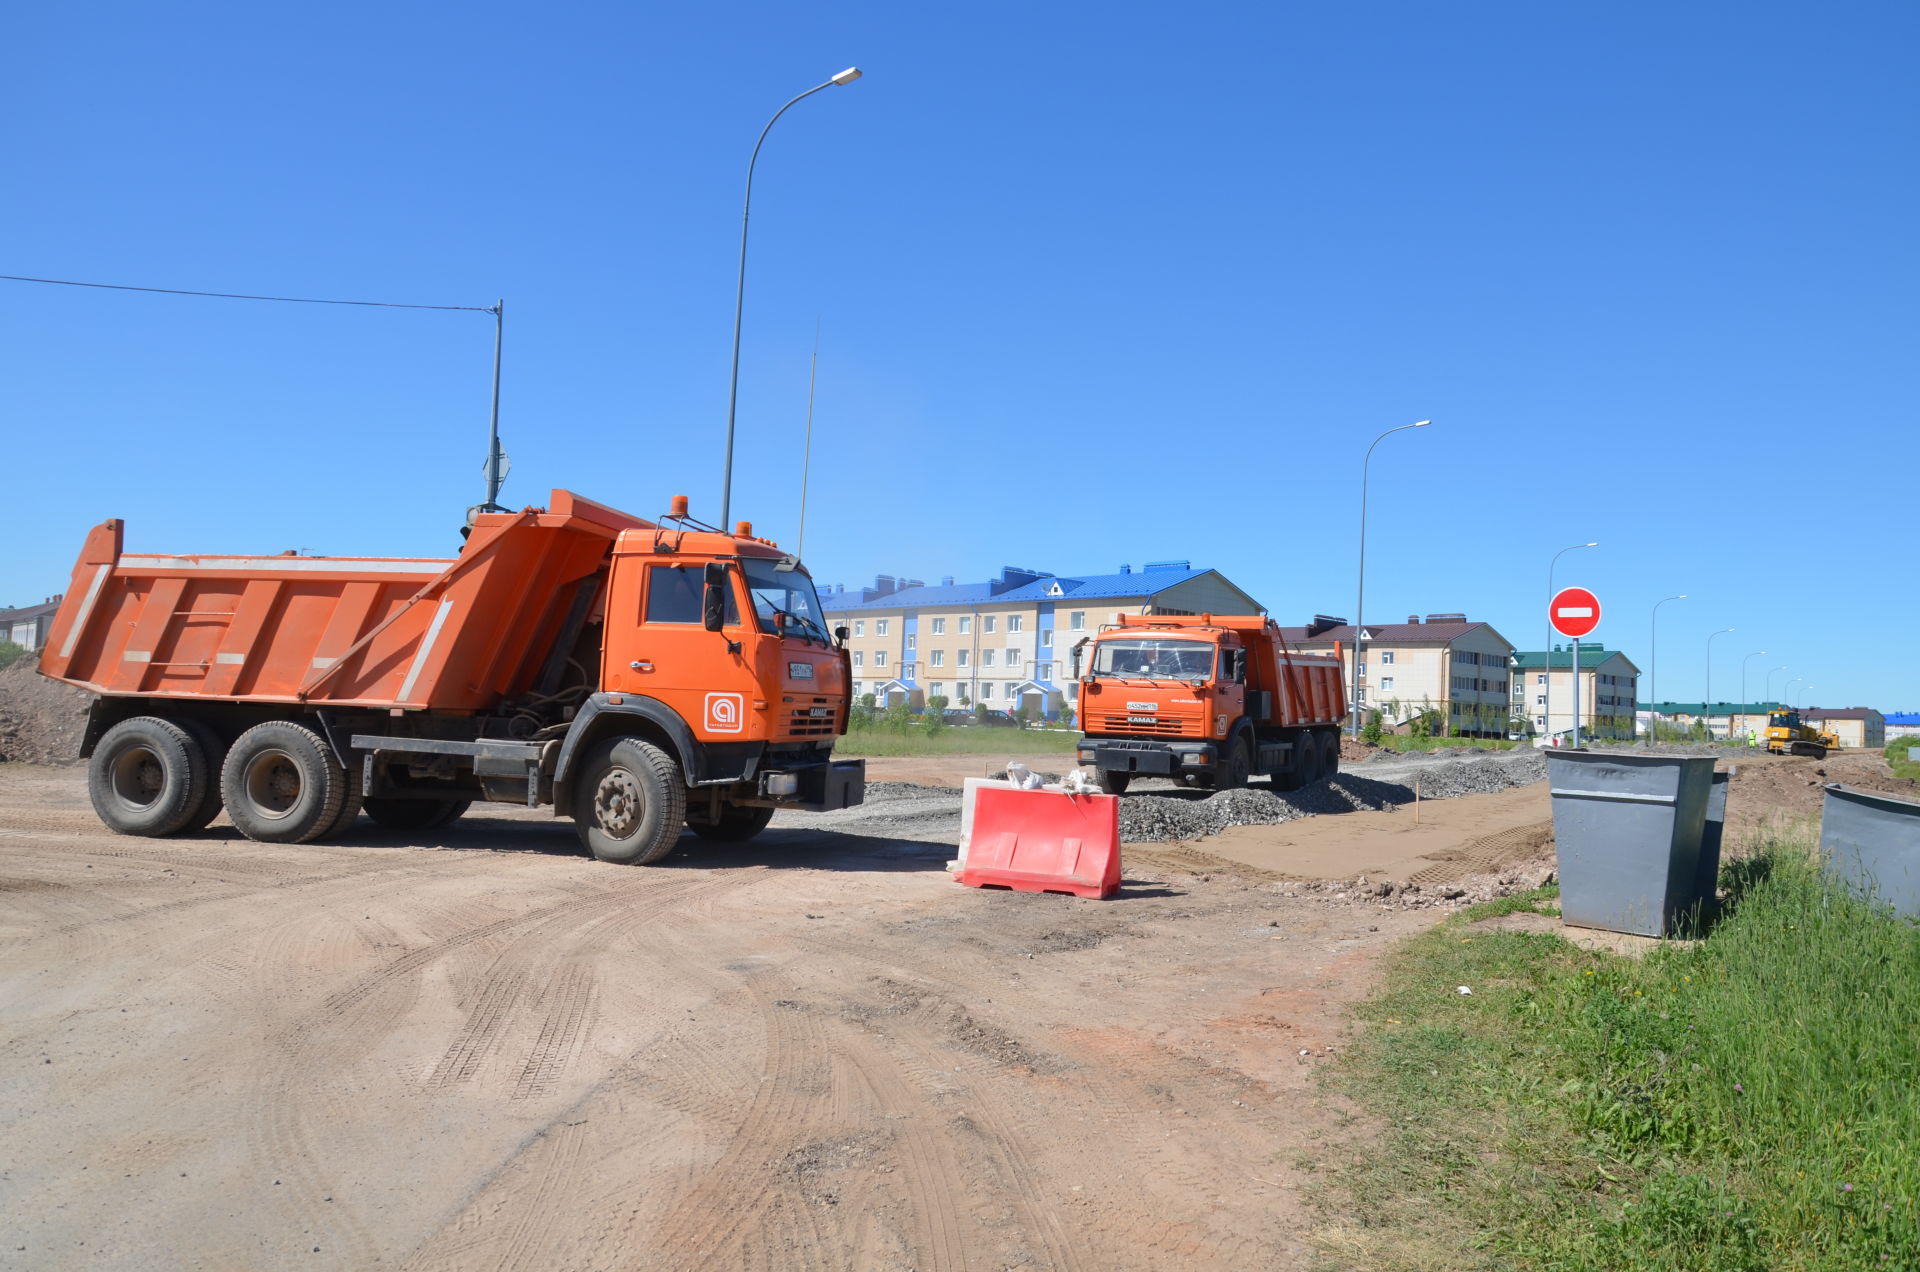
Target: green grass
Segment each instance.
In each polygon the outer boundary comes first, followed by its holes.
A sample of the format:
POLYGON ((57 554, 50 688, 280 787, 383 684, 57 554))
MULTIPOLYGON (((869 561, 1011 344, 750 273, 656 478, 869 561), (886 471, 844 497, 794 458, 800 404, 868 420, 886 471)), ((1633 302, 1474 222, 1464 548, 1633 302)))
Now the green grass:
POLYGON ((898 732, 882 728, 852 730, 835 744, 835 754, 849 757, 914 757, 971 754, 1011 756, 1058 753, 1072 755, 1080 736, 1077 731, 1040 730, 985 727, 946 727, 931 735, 916 730, 898 732))
POLYGON ((1473 738, 1417 737, 1389 734, 1383 734, 1378 743, 1381 747, 1401 752, 1424 752, 1440 749, 1462 747, 1475 747, 1493 749, 1511 749, 1524 744, 1505 739, 1473 738))
MULTIPOLYGON (((1802 843, 1774 843, 1759 857, 1729 864, 1726 880, 1739 900, 1704 942, 1664 945, 1640 960, 1582 951, 1554 935, 1469 929, 1482 906, 1406 943, 1395 955, 1384 990, 1359 1010, 1366 1029, 1329 1081, 1386 1126, 1381 1141, 1331 1171, 1320 1191, 1329 1218, 1318 1243, 1330 1267, 1635 1271, 1920 1269, 1920 929, 1824 887, 1802 843)), ((1496 904, 1550 908, 1545 892, 1496 904)))
POLYGON ((1894 740, 1886 744, 1884 753, 1890 768, 1895 776, 1912 780, 1920 780, 1920 762, 1914 759, 1915 746, 1920 744, 1920 738, 1907 737, 1894 740))

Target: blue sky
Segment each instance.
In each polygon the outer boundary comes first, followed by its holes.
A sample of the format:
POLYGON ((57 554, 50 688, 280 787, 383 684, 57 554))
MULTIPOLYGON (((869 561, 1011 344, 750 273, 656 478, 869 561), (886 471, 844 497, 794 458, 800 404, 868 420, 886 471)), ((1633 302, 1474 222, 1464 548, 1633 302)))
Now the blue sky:
MULTIPOLYGON (((717 517, 741 186, 753 137, 781 101, 854 63, 867 77, 797 105, 768 139, 757 177, 732 511, 793 543, 811 343, 823 331, 805 556, 820 581, 986 576, 1008 563, 1073 574, 1174 557, 1219 568, 1289 622, 1353 611, 1360 457, 1380 430, 1430 416, 1435 426, 1387 439, 1372 463, 1367 614, 1466 611, 1526 647, 1541 642, 1548 558, 1574 541, 1557 577, 1602 595, 1602 639, 1646 665, 1649 607, 1661 596, 1660 696, 1699 698, 1715 629, 1714 696, 1735 695, 1742 655, 1805 678, 1807 702, 1920 709, 1913 570, 1920 83, 1911 72, 1920 11, 1908 3, 1193 5, 206 5, 27 6, 9 17, 0 87, 0 273, 216 290, 508 307, 503 433, 514 467, 502 498, 519 506, 560 485, 646 515, 680 492, 717 517)), ((0 604, 29 604, 62 587, 87 526, 120 515, 134 550, 444 555, 481 488, 492 339, 488 315, 260 304, 0 283, 0 409, 15 530, 0 553, 0 604)))

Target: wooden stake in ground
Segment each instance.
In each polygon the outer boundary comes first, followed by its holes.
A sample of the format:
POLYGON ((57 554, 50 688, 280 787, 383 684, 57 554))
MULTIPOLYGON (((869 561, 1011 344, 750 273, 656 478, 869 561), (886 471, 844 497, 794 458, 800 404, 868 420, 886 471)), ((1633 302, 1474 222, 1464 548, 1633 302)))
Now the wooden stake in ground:
POLYGON ((1416 774, 1415 790, 1414 813, 1413 821, 1416 826, 1419 821, 1419 809, 1421 794, 1421 778, 1416 774))

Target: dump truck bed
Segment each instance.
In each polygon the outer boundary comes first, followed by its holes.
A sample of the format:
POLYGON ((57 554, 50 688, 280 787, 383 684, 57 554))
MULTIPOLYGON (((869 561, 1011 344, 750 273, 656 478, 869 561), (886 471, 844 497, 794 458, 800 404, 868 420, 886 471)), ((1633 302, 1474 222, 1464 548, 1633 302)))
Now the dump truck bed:
POLYGON ((652 530, 654 525, 557 489, 547 509, 479 515, 461 554, 455 559, 124 554, 120 521, 108 521, 91 531, 48 639, 41 669, 46 675, 102 694, 452 711, 481 711, 533 684, 569 616, 594 603, 611 544, 624 530, 652 530))

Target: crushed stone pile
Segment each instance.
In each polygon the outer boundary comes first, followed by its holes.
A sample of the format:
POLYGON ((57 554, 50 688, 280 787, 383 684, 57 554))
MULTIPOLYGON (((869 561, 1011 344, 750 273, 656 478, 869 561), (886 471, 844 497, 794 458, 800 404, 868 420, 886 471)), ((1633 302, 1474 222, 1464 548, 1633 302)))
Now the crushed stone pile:
MULTIPOLYGON (((1120 808, 1120 838, 1127 842, 1162 842, 1193 839, 1216 834, 1230 826, 1278 824, 1309 816, 1356 811, 1376 811, 1413 802, 1416 796, 1413 782, 1380 781, 1351 773, 1344 773, 1294 792, 1279 792, 1262 786, 1203 794, 1185 791, 1140 791, 1123 798, 1120 808)), ((1536 752, 1493 753, 1487 757, 1422 765, 1417 776, 1420 799, 1444 799, 1497 792, 1542 781, 1545 777, 1545 759, 1536 752)))
POLYGON ((77 762, 90 698, 86 692, 39 675, 37 657, 29 655, 0 670, 0 762, 64 764, 77 762))

